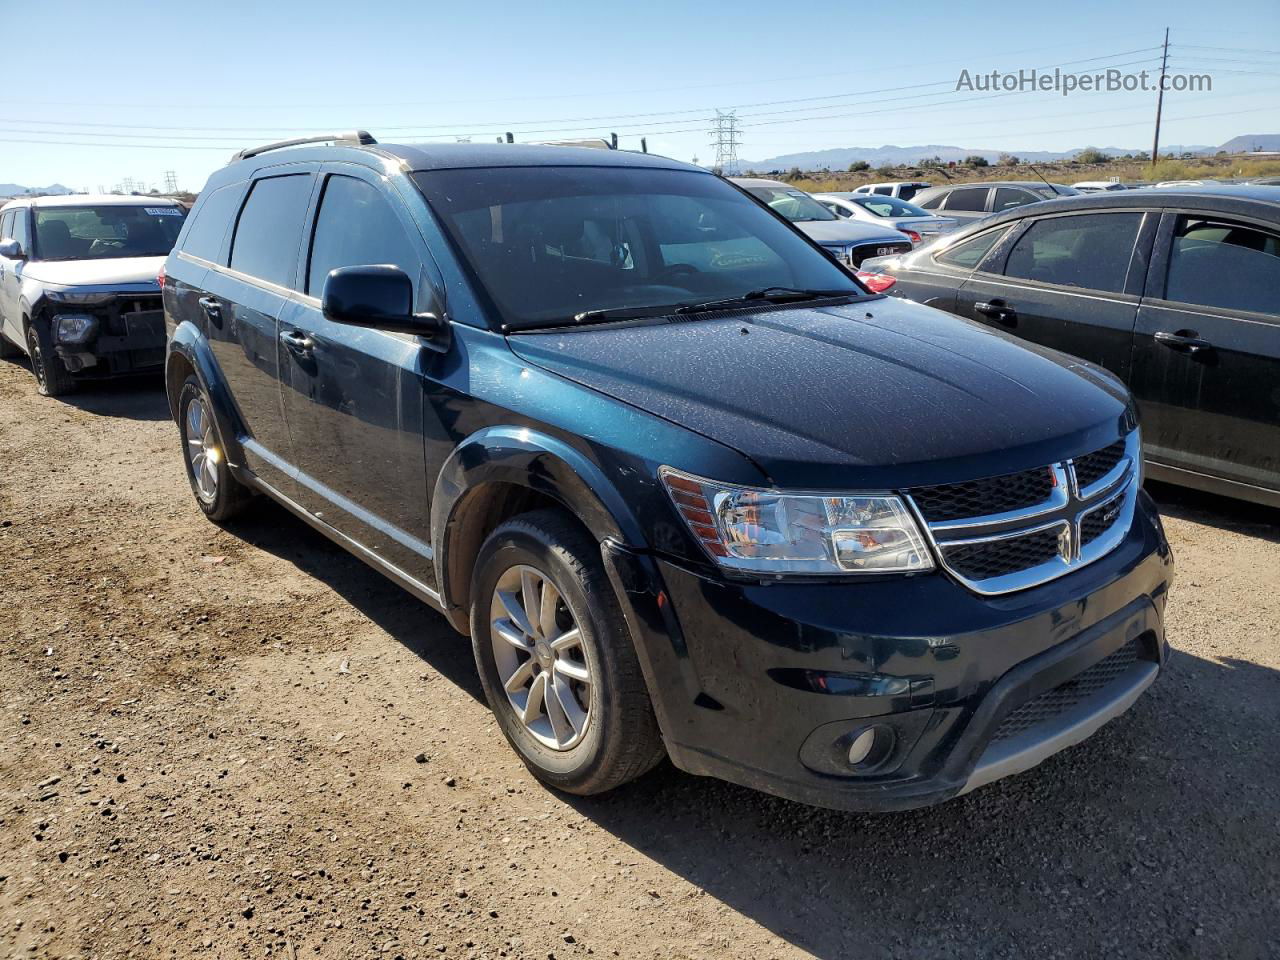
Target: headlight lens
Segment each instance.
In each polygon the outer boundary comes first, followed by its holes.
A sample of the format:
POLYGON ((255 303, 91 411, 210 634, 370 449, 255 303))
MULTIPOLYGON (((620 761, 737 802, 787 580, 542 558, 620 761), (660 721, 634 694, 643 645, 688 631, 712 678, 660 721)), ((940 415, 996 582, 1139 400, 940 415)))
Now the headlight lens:
POLYGON ((676 507, 696 539, 720 566, 747 573, 828 575, 917 572, 933 569, 934 563, 917 524, 900 498, 892 494, 795 493, 723 484, 663 467, 659 474, 676 507))
POLYGON ((93 336, 96 331, 97 325, 96 318, 86 315, 57 315, 55 319, 55 328, 56 340, 61 343, 83 343, 93 336))
POLYGON ((52 301, 62 303, 87 304, 95 304, 104 302, 116 295, 109 291, 47 291, 45 295, 52 301))

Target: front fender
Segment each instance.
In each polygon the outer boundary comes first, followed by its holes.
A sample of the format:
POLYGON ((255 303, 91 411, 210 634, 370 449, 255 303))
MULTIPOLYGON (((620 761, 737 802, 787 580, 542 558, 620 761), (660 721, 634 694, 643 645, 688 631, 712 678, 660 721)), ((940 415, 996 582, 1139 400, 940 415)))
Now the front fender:
POLYGON ((505 483, 533 490, 556 500, 581 519, 598 541, 611 540, 641 547, 645 542, 641 525, 618 489, 598 463, 569 443, 553 435, 530 428, 504 425, 487 427, 471 435, 456 447, 442 467, 433 492, 431 532, 440 591, 447 607, 453 605, 450 598, 457 595, 456 585, 450 583, 448 555, 450 527, 457 519, 457 508, 469 491, 488 483, 505 483))
POLYGON ((178 415, 177 403, 187 370, 193 370, 210 402, 229 466, 234 470, 240 470, 245 462, 239 439, 247 434, 237 413, 228 388, 205 337, 195 325, 188 320, 178 324, 168 340, 165 369, 166 389, 171 415, 176 423, 178 415))

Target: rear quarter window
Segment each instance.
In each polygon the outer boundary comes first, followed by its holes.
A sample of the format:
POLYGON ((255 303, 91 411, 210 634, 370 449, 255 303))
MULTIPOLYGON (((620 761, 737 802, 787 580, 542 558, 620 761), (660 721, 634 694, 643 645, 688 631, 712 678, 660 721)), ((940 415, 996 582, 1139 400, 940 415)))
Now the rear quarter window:
POLYGON ((243 184, 234 184, 219 188, 211 193, 197 207, 192 216, 192 220, 180 251, 210 262, 225 264, 222 254, 224 242, 243 190, 243 184))

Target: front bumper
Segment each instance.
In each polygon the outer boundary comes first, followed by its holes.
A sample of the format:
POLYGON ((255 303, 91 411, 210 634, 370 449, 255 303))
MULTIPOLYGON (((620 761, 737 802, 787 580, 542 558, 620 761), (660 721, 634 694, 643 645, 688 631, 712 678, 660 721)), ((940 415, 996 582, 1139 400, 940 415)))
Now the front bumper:
POLYGON ((50 312, 55 352, 72 375, 100 377, 158 372, 162 370, 165 352, 165 333, 163 311, 157 295, 123 295, 105 303, 85 308, 73 305, 54 305, 50 312), (93 333, 83 342, 61 342, 58 337, 58 317, 64 315, 91 316, 95 321, 93 333))
POLYGON ((933 804, 1021 770, 1082 739, 1132 704, 1165 665, 1163 611, 1172 572, 1172 557, 1150 498, 1141 493, 1133 525, 1123 542, 1105 558, 1058 580, 1014 594, 981 598, 941 573, 840 583, 735 583, 662 559, 606 543, 604 554, 636 644, 672 762, 691 773, 710 775, 810 804, 843 809, 892 810, 933 804), (875 747, 859 766, 848 765, 849 745, 868 728, 877 728, 875 747))

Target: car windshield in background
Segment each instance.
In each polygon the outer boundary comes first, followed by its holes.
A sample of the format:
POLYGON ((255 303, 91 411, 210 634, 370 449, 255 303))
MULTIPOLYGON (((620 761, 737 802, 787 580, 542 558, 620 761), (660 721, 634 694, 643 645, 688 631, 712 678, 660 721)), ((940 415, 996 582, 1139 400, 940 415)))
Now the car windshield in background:
POLYGON ((932 216, 928 212, 919 207, 893 197, 877 196, 861 196, 853 198, 852 202, 857 203, 877 216, 884 217, 906 217, 910 216, 927 217, 932 216))
POLYGON ((34 257, 41 260, 70 260, 165 256, 171 251, 185 219, 186 208, 172 205, 112 205, 94 206, 60 206, 35 209, 35 234, 34 257))
POLYGON ((686 305, 741 297, 749 292, 783 288, 864 295, 850 274, 729 184, 710 174, 645 168, 534 166, 530 167, 454 169, 414 173, 415 180, 467 262, 512 329, 566 323, 587 312, 666 314, 686 305))
POLYGON ((838 217, 806 193, 798 190, 763 186, 754 186, 746 188, 749 193, 763 201, 781 216, 793 222, 802 222, 839 219, 838 217))
POLYGON ((1039 196, 1048 199, 1061 196, 1067 196, 1080 195, 1081 192, 1072 187, 1062 186, 1053 187, 1046 185, 1042 186, 1031 186, 1030 189, 1039 196))

